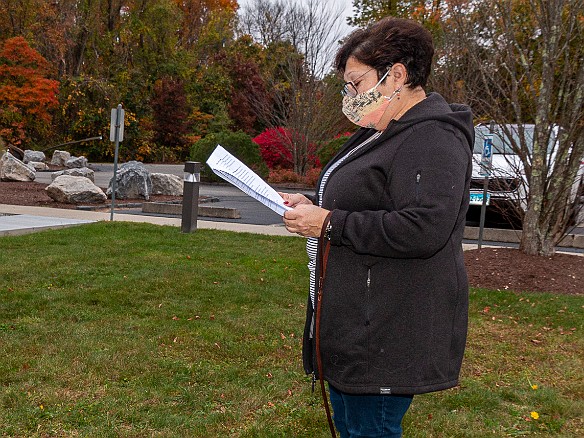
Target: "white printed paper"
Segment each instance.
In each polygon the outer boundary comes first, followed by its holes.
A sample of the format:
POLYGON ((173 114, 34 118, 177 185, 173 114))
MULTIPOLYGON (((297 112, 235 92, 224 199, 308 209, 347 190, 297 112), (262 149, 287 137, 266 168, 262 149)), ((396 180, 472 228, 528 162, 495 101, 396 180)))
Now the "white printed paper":
POLYGON ((225 180, 237 187, 245 193, 257 200, 278 214, 282 216, 286 211, 292 208, 284 205, 284 201, 280 195, 259 176, 221 146, 218 145, 208 159, 207 163, 213 172, 225 180))

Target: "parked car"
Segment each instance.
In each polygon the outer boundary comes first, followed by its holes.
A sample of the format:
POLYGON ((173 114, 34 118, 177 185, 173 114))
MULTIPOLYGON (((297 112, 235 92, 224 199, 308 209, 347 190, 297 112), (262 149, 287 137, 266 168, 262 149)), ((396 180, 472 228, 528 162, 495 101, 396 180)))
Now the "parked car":
MULTIPOLYGON (((492 166, 487 188, 487 214, 495 215, 516 225, 520 225, 527 203, 528 187, 522 162, 511 147, 511 139, 502 131, 500 126, 495 124, 492 142, 492 166)), ((469 216, 476 217, 483 202, 483 195, 484 177, 481 171, 481 160, 485 136, 490 133, 489 125, 475 125, 475 140, 473 154, 473 170, 470 191, 470 201, 469 216)), ((576 178, 572 186, 572 200, 577 199, 580 204, 584 204, 584 161, 582 161, 576 178)), ((548 145, 548 153, 552 169, 558 137, 558 127, 554 127, 548 145)), ((534 125, 530 124, 523 125, 528 149, 532 150, 534 134, 534 125)), ((519 134, 518 125, 505 125, 513 135, 515 141, 519 143, 519 134)))

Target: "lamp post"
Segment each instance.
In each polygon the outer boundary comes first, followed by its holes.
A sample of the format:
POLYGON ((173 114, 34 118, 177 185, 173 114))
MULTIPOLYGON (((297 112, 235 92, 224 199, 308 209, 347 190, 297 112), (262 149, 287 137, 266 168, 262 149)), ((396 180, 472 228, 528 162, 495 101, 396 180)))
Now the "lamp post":
POLYGON ((186 161, 184 169, 183 196, 182 209, 181 232, 188 233, 195 231, 197 229, 198 209, 198 204, 200 180, 200 176, 201 162, 186 161))

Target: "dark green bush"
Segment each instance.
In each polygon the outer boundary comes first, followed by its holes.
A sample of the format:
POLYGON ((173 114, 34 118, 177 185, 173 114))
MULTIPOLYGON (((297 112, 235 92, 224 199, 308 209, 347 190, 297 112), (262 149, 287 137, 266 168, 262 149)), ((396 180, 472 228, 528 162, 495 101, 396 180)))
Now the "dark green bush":
POLYGON ((339 151, 342 146, 350 137, 350 135, 344 135, 331 140, 322 147, 318 152, 318 157, 321 163, 322 168, 324 168, 334 155, 339 151))
POLYGON ((244 163, 260 176, 265 179, 268 175, 269 171, 266 165, 263 161, 259 152, 259 146, 253 142, 250 136, 241 131, 236 132, 227 131, 210 133, 192 145, 190 157, 194 161, 201 162, 201 179, 204 181, 213 182, 224 181, 213 173, 206 164, 208 158, 218 144, 220 145, 244 163))

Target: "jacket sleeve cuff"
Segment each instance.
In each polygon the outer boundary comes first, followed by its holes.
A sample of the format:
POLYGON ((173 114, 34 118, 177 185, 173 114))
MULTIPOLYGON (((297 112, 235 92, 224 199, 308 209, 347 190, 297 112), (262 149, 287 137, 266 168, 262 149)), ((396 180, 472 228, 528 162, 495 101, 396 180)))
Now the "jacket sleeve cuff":
POLYGON ((334 209, 331 214, 330 223, 332 227, 330 237, 331 245, 340 246, 342 243, 342 237, 348 211, 334 209))

